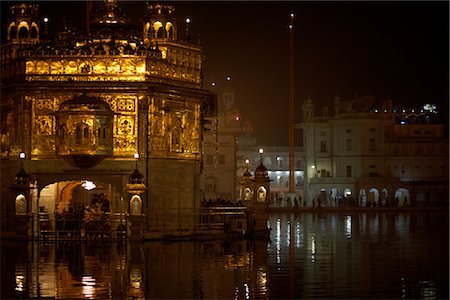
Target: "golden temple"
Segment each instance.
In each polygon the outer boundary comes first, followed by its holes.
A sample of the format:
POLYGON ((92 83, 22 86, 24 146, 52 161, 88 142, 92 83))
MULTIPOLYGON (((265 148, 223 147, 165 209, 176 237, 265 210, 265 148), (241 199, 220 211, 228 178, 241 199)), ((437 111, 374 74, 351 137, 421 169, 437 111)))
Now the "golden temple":
POLYGON ((188 26, 184 38, 177 37, 177 24, 174 5, 167 3, 145 2, 145 13, 142 24, 132 24, 122 12, 116 1, 107 0, 102 3, 94 3, 96 9, 90 16, 91 21, 83 34, 76 33, 65 27, 52 39, 48 38, 46 20, 39 20, 38 4, 12 3, 7 21, 6 42, 1 45, 1 156, 2 236, 14 237, 39 235, 40 215, 81 210, 89 206, 93 198, 103 193, 109 202, 111 220, 128 216, 129 235, 138 239, 155 237, 162 228, 168 233, 172 229, 194 231, 200 204, 199 179, 201 171, 203 124, 205 118, 216 116, 216 95, 202 88, 202 65, 204 58, 201 46, 190 40, 188 26), (84 188, 88 182, 94 183, 95 189, 84 188), (16 230, 18 223, 25 225, 26 230, 16 230), (25 171, 26 176, 17 176, 19 170, 25 171), (18 205, 25 197, 25 205, 18 205))

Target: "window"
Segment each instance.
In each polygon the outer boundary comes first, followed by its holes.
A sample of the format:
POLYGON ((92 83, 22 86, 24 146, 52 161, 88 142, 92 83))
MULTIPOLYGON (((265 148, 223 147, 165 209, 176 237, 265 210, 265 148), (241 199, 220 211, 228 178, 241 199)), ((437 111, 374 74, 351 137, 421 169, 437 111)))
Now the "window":
POLYGON ((346 168, 346 177, 352 177, 352 167, 349 165, 347 165, 346 168))
POLYGON ((374 140, 374 138, 370 138, 369 141, 369 150, 373 151, 376 150, 375 138, 374 140))
POLYGON ((65 125, 61 125, 60 128, 60 136, 61 138, 65 138, 65 125))
POLYGON ((320 152, 327 152, 327 148, 326 141, 321 141, 320 144, 320 152))
POLYGON ((206 157, 206 165, 212 165, 213 163, 213 155, 209 154, 207 154, 206 157))
POLYGON ((369 177, 377 177, 376 166, 374 165, 369 165, 369 177))
POLYGON ((223 155, 219 155, 218 159, 219 159, 218 163, 220 164, 218 165, 224 165, 225 163, 225 155, 221 154, 223 155))
POLYGON ((352 141, 351 139, 347 139, 346 142, 346 151, 352 151, 352 141))
POLYGON ((76 143, 78 143, 76 144, 81 143, 82 135, 82 131, 80 126, 78 125, 76 128, 76 143))
POLYGON ((346 129, 346 133, 349 134, 353 131, 350 129, 346 129))

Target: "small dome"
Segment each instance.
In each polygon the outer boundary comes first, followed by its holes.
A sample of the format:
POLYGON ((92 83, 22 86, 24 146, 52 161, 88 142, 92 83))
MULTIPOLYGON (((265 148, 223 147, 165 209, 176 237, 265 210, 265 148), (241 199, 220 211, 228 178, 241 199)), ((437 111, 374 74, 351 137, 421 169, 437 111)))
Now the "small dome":
POLYGON ((255 177, 263 178, 268 177, 268 172, 267 168, 263 165, 262 160, 257 168, 256 167, 255 173, 255 177))
POLYGON ((243 175, 244 178, 251 178, 252 176, 250 172, 249 172, 247 168, 245 172, 243 175))
POLYGON ((143 184, 144 180, 144 176, 140 173, 138 169, 136 168, 133 172, 129 177, 128 183, 131 184, 143 184))
POLYGON ((30 176, 22 167, 19 172, 16 174, 14 182, 19 185, 28 185, 29 182, 31 177, 30 176))

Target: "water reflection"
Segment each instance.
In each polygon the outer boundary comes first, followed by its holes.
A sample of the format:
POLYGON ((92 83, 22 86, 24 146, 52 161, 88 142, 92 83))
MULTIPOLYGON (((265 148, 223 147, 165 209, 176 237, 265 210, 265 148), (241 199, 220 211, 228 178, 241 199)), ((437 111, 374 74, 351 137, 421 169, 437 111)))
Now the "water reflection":
POLYGON ((188 242, 147 242, 143 244, 127 242, 95 241, 17 243, 2 241, 2 299, 30 298, 81 299, 151 299, 252 299, 256 298, 275 299, 289 299, 319 297, 326 298, 420 298, 425 299, 448 298, 448 213, 423 214, 415 213, 332 213, 272 214, 269 221, 272 229, 270 241, 249 241, 245 240, 188 242))

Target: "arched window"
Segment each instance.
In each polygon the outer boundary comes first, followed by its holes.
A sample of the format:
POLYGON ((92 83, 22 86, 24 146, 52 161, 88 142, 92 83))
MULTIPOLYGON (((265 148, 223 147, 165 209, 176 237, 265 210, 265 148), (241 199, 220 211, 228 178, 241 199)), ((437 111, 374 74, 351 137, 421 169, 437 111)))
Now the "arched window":
POLYGON ((104 138, 105 140, 106 136, 106 129, 104 126, 102 129, 102 138, 104 138))
POLYGON ((99 139, 101 138, 101 128, 98 128, 97 133, 98 140, 99 139))
POLYGON ((26 214, 27 210, 26 198, 25 197, 23 194, 21 194, 16 197, 15 202, 16 215, 22 215, 26 214))
POLYGON ((135 195, 131 198, 130 203, 130 214, 133 215, 140 215, 142 211, 142 201, 139 195, 135 195))
POLYGON ((77 144, 81 143, 82 136, 82 132, 81 127, 79 124, 76 128, 76 142, 77 144))
POLYGON ((84 138, 88 138, 89 136, 89 129, 86 127, 85 127, 83 132, 83 136, 84 138))
POLYGON ((160 27, 157 32, 157 38, 164 38, 165 36, 165 31, 163 27, 160 27))
POLYGON ((37 38, 37 30, 36 26, 32 26, 30 36, 32 38, 37 38))
POLYGON ((15 39, 17 34, 17 29, 15 25, 14 25, 12 26, 11 26, 9 34, 9 38, 11 39, 15 39))
POLYGON ((260 186, 258 189, 257 196, 257 201, 265 201, 266 199, 267 190, 266 189, 264 186, 260 186))
POLYGON ((21 39, 28 38, 28 29, 26 27, 22 26, 19 30, 19 38, 21 39))

